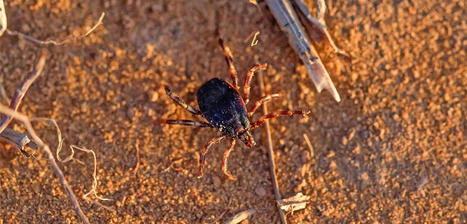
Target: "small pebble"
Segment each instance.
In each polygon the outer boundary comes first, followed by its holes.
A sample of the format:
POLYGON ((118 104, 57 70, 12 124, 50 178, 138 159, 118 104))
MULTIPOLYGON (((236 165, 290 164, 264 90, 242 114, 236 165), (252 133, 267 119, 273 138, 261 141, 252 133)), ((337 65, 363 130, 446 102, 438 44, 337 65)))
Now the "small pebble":
POLYGON ((159 98, 159 96, 157 92, 155 91, 150 91, 149 94, 148 93, 151 102, 156 102, 159 98))
POLYGON ((258 186, 255 190, 255 192, 257 195, 262 197, 266 195, 266 191, 262 186, 258 186))
POLYGON ((222 182, 221 181, 219 177, 215 176, 213 176, 212 179, 214 187, 218 188, 220 187, 222 182))

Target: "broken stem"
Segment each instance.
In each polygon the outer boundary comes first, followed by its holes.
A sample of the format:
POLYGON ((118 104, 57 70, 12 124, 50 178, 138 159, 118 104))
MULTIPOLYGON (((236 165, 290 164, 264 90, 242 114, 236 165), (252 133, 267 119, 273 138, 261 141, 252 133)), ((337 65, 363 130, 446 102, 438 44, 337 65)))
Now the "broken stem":
MULTIPOLYGON (((270 166, 270 170, 272 178, 274 191, 275 193, 276 202, 282 199, 281 198, 281 197, 278 184, 277 177, 275 169, 275 164, 273 148, 270 129, 269 121, 267 120, 266 119, 265 124, 266 132, 268 144, 268 151, 270 166)), ((258 71, 258 80, 260 87, 261 95, 265 96, 265 91, 263 79, 263 73, 262 71, 258 71)), ((286 224, 287 222, 285 216, 285 215, 280 207, 277 203, 275 203, 279 211, 280 216, 282 224, 286 224)), ((267 106, 267 102, 266 101, 263 105, 263 114, 268 114, 267 106)))
MULTIPOLYGON (((13 111, 17 111, 17 110, 30 86, 34 83, 34 82, 41 74, 44 68, 47 54, 46 50, 42 51, 42 52, 38 62, 35 68, 23 81, 20 85, 15 92, 13 98, 12 96, 11 102, 9 108, 13 110, 13 111)), ((12 117, 8 115, 4 115, 1 121, 0 122, 0 133, 3 132, 12 120, 12 117)))
POLYGON ((0 35, 1 37, 6 30, 7 28, 7 19, 5 11, 4 4, 3 0, 0 0, 0 35))
POLYGON ((71 201, 74 208, 75 212, 82 222, 87 224, 89 221, 87 217, 82 210, 78 201, 70 186, 64 176, 62 171, 58 166, 52 153, 49 146, 42 141, 38 136, 35 131, 32 127, 31 123, 28 117, 10 108, 0 104, 0 113, 4 113, 13 119, 13 118, 23 123, 25 126, 28 132, 40 148, 44 150, 47 155, 47 159, 58 177, 60 182, 63 186, 71 201))
POLYGON ((15 31, 14 31, 7 29, 7 34, 14 36, 17 36, 28 40, 37 44, 46 45, 56 45, 56 46, 65 44, 68 42, 85 38, 86 37, 93 32, 96 28, 102 24, 103 19, 105 15, 105 13, 103 12, 95 25, 91 28, 85 33, 81 35, 69 37, 61 41, 53 40, 39 40, 31 36, 15 31))

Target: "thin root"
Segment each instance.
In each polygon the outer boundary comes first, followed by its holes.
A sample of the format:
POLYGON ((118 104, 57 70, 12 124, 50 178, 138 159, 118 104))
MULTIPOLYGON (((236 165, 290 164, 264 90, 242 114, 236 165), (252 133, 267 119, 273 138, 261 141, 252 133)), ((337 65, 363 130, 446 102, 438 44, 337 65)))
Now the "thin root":
POLYGON ((97 27, 101 25, 104 17, 105 17, 105 13, 103 12, 95 25, 91 28, 85 33, 81 35, 75 36, 70 37, 60 41, 56 40, 39 40, 31 36, 21 33, 17 31, 13 31, 8 29, 6 31, 8 35, 20 37, 40 45, 54 45, 56 46, 63 45, 71 41, 83 39, 93 32, 97 27))
POLYGON ((65 158, 64 159, 60 157, 60 153, 63 146, 64 138, 62 138, 62 134, 60 129, 57 123, 54 119, 48 118, 31 118, 30 121, 36 121, 47 122, 51 123, 55 127, 57 134, 58 142, 57 146, 56 153, 57 160, 63 163, 66 163, 70 161, 76 161, 82 165, 86 164, 85 163, 75 158, 74 159, 75 150, 79 150, 84 152, 91 153, 93 156, 94 161, 93 180, 92 186, 90 191, 83 196, 83 199, 91 201, 98 205, 100 205, 106 209, 110 211, 109 207, 105 206, 98 202, 88 198, 89 195, 92 194, 99 200, 112 200, 110 199, 104 198, 97 195, 97 185, 98 187, 97 178, 97 161, 96 156, 94 151, 84 148, 79 147, 75 145, 70 145, 69 147, 71 151, 70 155, 65 158))

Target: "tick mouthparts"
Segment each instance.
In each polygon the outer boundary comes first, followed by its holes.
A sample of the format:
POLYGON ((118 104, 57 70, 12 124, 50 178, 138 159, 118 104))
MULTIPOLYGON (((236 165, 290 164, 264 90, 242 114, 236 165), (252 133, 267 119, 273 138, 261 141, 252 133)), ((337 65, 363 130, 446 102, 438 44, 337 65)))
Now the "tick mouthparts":
POLYGON ((245 131, 247 132, 243 133, 239 136, 240 140, 246 144, 247 146, 251 148, 252 147, 256 145, 256 144, 253 137, 249 131, 245 131))

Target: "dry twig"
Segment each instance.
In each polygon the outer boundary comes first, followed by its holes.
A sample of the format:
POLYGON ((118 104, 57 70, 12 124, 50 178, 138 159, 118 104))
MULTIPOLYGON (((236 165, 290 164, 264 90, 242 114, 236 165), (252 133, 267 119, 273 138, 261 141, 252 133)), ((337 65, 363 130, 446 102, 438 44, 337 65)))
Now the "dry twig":
POLYGON ((50 118, 30 118, 30 121, 39 121, 48 122, 54 125, 57 133, 58 143, 56 151, 56 157, 60 162, 65 163, 73 160, 78 162, 83 165, 84 163, 79 160, 74 158, 75 150, 79 150, 88 153, 92 153, 94 161, 93 177, 93 181, 92 186, 90 191, 83 196, 83 199, 90 201, 110 211, 114 211, 114 209, 104 205, 94 200, 88 198, 89 195, 92 194, 99 200, 110 200, 112 199, 103 198, 97 195, 97 185, 98 187, 97 178, 97 160, 95 152, 91 150, 73 145, 69 146, 71 153, 69 156, 64 159, 60 158, 60 154, 63 144, 64 140, 62 137, 61 130, 55 120, 50 118))
POLYGON ((327 30, 324 20, 324 15, 326 7, 324 0, 317 0, 318 19, 315 19, 308 10, 301 0, 294 0, 296 6, 298 4, 299 11, 296 12, 291 1, 293 0, 265 0, 269 8, 282 30, 287 34, 290 44, 303 62, 307 70, 309 75, 316 87, 318 92, 320 92, 324 89, 328 90, 338 103, 341 99, 328 73, 315 48, 312 44, 297 14, 301 12, 309 21, 317 26, 320 32, 325 33, 335 51, 341 54, 347 54, 338 48, 337 48, 327 30))
POLYGON ((1 103, 8 104, 10 100, 6 93, 3 83, 3 80, 1 76, 0 79, 0 97, 1 103))
POLYGON ((246 219, 250 216, 256 213, 256 210, 254 209, 249 209, 238 213, 225 222, 224 224, 236 224, 241 222, 246 219))
MULTIPOLYGON (((16 111, 29 88, 40 75, 44 69, 47 52, 44 49, 35 68, 23 81, 15 92, 9 107, 0 104, 0 113, 4 114, 0 122, 0 139, 5 140, 18 148, 22 150, 26 144, 33 146, 36 144, 46 152, 50 164, 58 177, 73 205, 75 212, 84 224, 90 222, 82 210, 76 197, 64 176, 62 171, 58 166, 52 153, 49 146, 40 139, 31 125, 31 120, 46 120, 51 121, 56 126, 58 138, 57 157, 60 161, 65 162, 73 159, 74 152, 73 148, 81 150, 93 154, 94 160, 93 184, 90 192, 84 195, 85 200, 88 195, 93 194, 97 198, 101 200, 109 200, 96 195, 97 180, 96 176, 97 164, 95 153, 91 150, 80 148, 75 146, 71 146, 72 154, 63 160, 59 157, 59 153, 62 146, 63 141, 60 130, 56 122, 52 119, 46 119, 42 118, 34 119, 30 119, 26 116, 16 111), (15 119, 23 123, 31 136, 35 143, 31 144, 31 141, 27 135, 6 128, 13 119, 15 119)), ((0 0, 0 37, 6 31, 8 35, 18 36, 39 44, 62 45, 70 41, 81 39, 87 36, 95 30, 101 23, 106 13, 102 13, 97 23, 83 35, 75 36, 67 38, 61 41, 52 40, 42 41, 16 31, 12 31, 7 28, 7 20, 3 0, 0 0)), ((105 209, 107 207, 102 205, 105 209)))
MULTIPOLYGON (((34 70, 29 74, 26 77, 20 85, 16 90, 11 100, 10 104, 10 108, 15 111, 18 109, 25 95, 29 88, 36 79, 41 75, 44 68, 47 55, 47 51, 43 50, 34 70)), ((35 144, 31 142, 30 138, 26 135, 11 129, 6 129, 12 120, 12 116, 4 115, 0 122, 0 139, 4 140, 8 142, 19 149, 23 154, 27 155, 27 153, 23 150, 26 145, 30 145, 30 147, 34 148, 38 148, 35 144)))
POLYGON ((79 147, 75 145, 71 145, 70 148, 78 149, 79 150, 84 152, 91 153, 93 156, 94 164, 93 175, 93 181, 92 186, 90 191, 83 196, 84 199, 92 202, 110 211, 115 211, 114 209, 108 206, 106 206, 102 204, 98 201, 93 200, 88 198, 89 195, 92 194, 98 199, 103 201, 107 201, 112 199, 105 198, 98 196, 96 191, 97 191, 98 182, 97 181, 97 161, 95 152, 92 150, 91 150, 84 148, 79 147))
POLYGON ((42 141, 38 136, 33 128, 29 119, 27 116, 0 104, 0 113, 6 114, 12 118, 22 122, 25 126, 28 132, 32 138, 37 144, 47 154, 48 160, 55 172, 68 195, 72 203, 76 213, 83 223, 90 223, 87 217, 82 210, 80 205, 76 197, 64 176, 62 171, 58 166, 52 153, 49 146, 42 141))
POLYGON ((15 92, 14 96, 13 96, 9 107, 0 104, 0 113, 5 114, 0 122, 0 131, 3 135, 4 130, 13 119, 17 119, 25 125, 28 132, 31 136, 35 143, 46 152, 50 164, 59 178, 60 181, 68 195, 74 207, 76 213, 81 220, 85 223, 89 223, 88 219, 82 210, 78 201, 71 188, 65 178, 62 171, 58 166, 48 145, 43 142, 37 135, 32 126, 29 118, 21 113, 17 112, 17 110, 25 94, 34 81, 37 79, 42 72, 45 65, 46 55, 47 55, 46 51, 43 51, 36 66, 35 70, 26 77, 15 92))
POLYGON ((292 212, 303 209, 307 206, 306 205, 307 202, 310 198, 310 196, 303 195, 301 192, 293 196, 285 199, 283 199, 277 202, 281 209, 287 212, 292 212))
POLYGON ((3 0, 0 0, 0 35, 1 37, 7 28, 7 19, 5 11, 4 4, 3 0))
MULTIPOLYGON (((34 83, 34 82, 41 74, 44 68, 47 54, 46 50, 42 51, 42 52, 38 62, 35 68, 23 81, 17 89, 14 94, 10 103, 10 109, 17 111, 17 110, 30 86, 34 83)), ((0 122, 0 134, 7 127, 12 120, 12 117, 8 115, 4 115, 1 121, 0 122)))
POLYGON ((18 149, 24 154, 25 153, 24 148, 26 146, 31 147, 29 148, 37 149, 37 145, 32 141, 28 135, 14 130, 9 128, 7 128, 1 133, 0 134, 0 140, 3 140, 18 149))
MULTIPOLYGON (((265 125, 267 137, 268 145, 268 152, 270 164, 270 169, 273 182, 273 186, 275 194, 276 200, 277 201, 281 200, 281 197, 278 185, 277 177, 275 169, 275 164, 273 148, 270 129, 269 121, 267 120, 266 119, 265 125)), ((260 87, 261 95, 265 96, 265 91, 263 77, 263 73, 260 69, 260 71, 258 71, 258 80, 260 87)), ((285 216, 283 212, 279 206, 277 205, 282 223, 285 224, 287 223, 285 216)), ((268 114, 267 106, 267 102, 263 103, 263 114, 268 114)))
POLYGON ((257 45, 259 41, 258 42, 257 38, 260 33, 258 30, 254 35, 254 36, 250 45, 252 47, 257 45))
POLYGON ((110 200, 112 199, 103 198, 97 195, 97 185, 98 187, 97 178, 97 159, 94 151, 74 145, 69 146, 71 154, 64 159, 60 158, 60 154, 63 144, 64 140, 62 137, 61 131, 57 123, 54 119, 48 118, 30 118, 29 121, 37 121, 48 122, 52 124, 55 128, 57 133, 58 143, 56 151, 56 156, 58 161, 65 163, 71 161, 76 161, 84 166, 84 163, 78 159, 74 158, 75 150, 79 150, 88 153, 92 153, 94 161, 93 177, 93 181, 92 186, 90 191, 83 196, 83 199, 90 201, 110 211, 114 211, 114 209, 110 207, 104 205, 97 201, 88 198, 89 195, 92 194, 99 200, 110 200))
POLYGON ((105 13, 103 12, 95 25, 91 28, 85 33, 81 35, 75 36, 70 37, 60 41, 56 40, 39 40, 31 36, 15 31, 14 31, 7 29, 7 34, 14 36, 18 36, 18 37, 26 39, 37 44, 46 45, 56 45, 56 46, 65 44, 68 42, 85 38, 86 37, 93 32, 96 28, 102 24, 103 19, 105 15, 105 13))
POLYGON ((134 175, 138 175, 137 174, 140 164, 140 154, 139 141, 137 141, 135 146, 136 148, 136 154, 137 160, 133 173, 134 171, 134 175))
POLYGON ((187 170, 183 169, 183 165, 182 165, 179 167, 175 166, 178 164, 182 164, 188 161, 188 159, 182 158, 173 158, 171 162, 162 172, 163 173, 167 172, 171 169, 178 172, 183 171, 187 172, 185 171, 187 170))
POLYGON ((316 1, 317 11, 317 15, 315 18, 310 12, 305 4, 302 0, 295 0, 295 2, 299 9, 309 21, 318 27, 320 31, 324 33, 327 39, 336 53, 340 54, 347 57, 350 57, 350 55, 336 45, 327 28, 326 22, 324 18, 327 6, 324 0, 318 0, 316 1))
POLYGON ((311 142, 306 134, 303 134, 304 138, 309 149, 310 157, 311 160, 314 156, 314 150, 312 145, 311 142))

